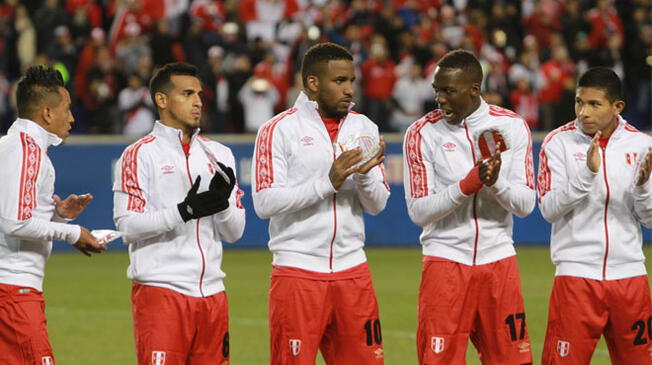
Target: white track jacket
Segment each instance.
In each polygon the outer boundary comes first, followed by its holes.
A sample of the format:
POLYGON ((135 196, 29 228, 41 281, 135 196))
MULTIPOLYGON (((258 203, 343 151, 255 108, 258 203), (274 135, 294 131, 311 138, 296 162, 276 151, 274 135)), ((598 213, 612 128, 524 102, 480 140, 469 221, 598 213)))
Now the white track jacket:
POLYGON ((640 163, 646 157, 648 147, 652 145, 652 137, 637 130, 619 117, 619 125, 610 138, 606 147, 600 150, 601 166, 597 173, 591 172, 586 162, 591 137, 583 133, 577 119, 549 133, 541 147, 538 181, 539 205, 544 218, 552 224, 551 243, 551 253, 557 276, 574 276, 598 280, 616 280, 646 274, 645 259, 642 249, 642 235, 640 223, 648 227, 652 227, 652 179, 642 186, 636 186, 640 163))
POLYGON ((339 272, 366 262, 366 257, 362 248, 365 240, 363 211, 375 215, 383 210, 390 193, 385 179, 383 165, 372 168, 366 175, 354 174, 348 177, 340 189, 335 192, 328 175, 333 162, 342 152, 342 145, 354 138, 361 136, 379 137, 377 126, 363 115, 351 111, 341 122, 335 144, 331 142, 329 135, 317 109, 317 103, 310 100, 301 92, 294 106, 265 123, 258 132, 252 167, 252 191, 255 210, 260 218, 269 219, 270 249, 273 253, 273 265, 293 267, 323 273, 339 272))
POLYGON ((452 125, 444 120, 439 110, 432 111, 411 125, 406 133, 404 141, 404 184, 409 217, 424 230, 420 237, 424 255, 444 258, 467 265, 482 265, 515 255, 512 238, 513 214, 523 218, 532 212, 536 201, 533 166, 531 136, 525 121, 512 111, 488 104, 483 99, 479 108, 457 125, 452 125), (477 162, 477 144, 473 136, 489 129, 501 130, 510 149, 502 153, 502 163, 497 181, 490 187, 484 186, 478 193, 468 196, 461 192, 459 184, 477 162))
POLYGON ((232 192, 227 209, 212 216, 190 220, 184 224, 176 205, 183 201, 196 178, 201 175, 201 182, 198 192, 206 191, 215 172, 216 160, 236 171, 234 156, 228 147, 198 135, 198 130, 192 137, 187 158, 182 147, 182 131, 163 125, 157 121, 151 133, 126 148, 115 167, 114 186, 114 220, 117 228, 125 234, 123 238, 129 245, 130 264, 127 277, 141 284, 167 288, 188 296, 203 297, 212 295, 224 290, 223 278, 227 275, 221 270, 222 250, 222 241, 234 242, 242 236, 245 224, 245 213, 240 201, 243 192, 236 185, 232 192))
POLYGON ((64 224, 66 220, 56 215, 53 197, 55 180, 55 171, 47 153, 48 146, 58 145, 62 142, 60 138, 48 132, 33 121, 18 118, 11 126, 7 135, 0 139, 0 158, 2 162, 0 169, 0 238, 0 283, 34 288, 41 291, 46 261, 52 249, 52 240, 66 241, 72 244, 78 241, 81 233, 79 225, 64 224))

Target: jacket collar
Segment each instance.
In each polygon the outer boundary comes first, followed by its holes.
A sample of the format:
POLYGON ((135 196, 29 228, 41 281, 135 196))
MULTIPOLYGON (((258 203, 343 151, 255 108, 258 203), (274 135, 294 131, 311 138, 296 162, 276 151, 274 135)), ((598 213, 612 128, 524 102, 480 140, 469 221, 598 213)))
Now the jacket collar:
MULTIPOLYGON (((610 141, 616 140, 620 138, 624 129, 627 124, 627 122, 622 116, 618 115, 618 125, 609 138, 610 141)), ((576 118, 574 122, 576 133, 590 140, 592 137, 584 133, 581 128, 581 122, 576 118)))
POLYGON ((478 108, 468 116, 464 118, 460 126, 462 126, 465 124, 472 128, 480 126, 480 124, 485 118, 489 111, 489 106, 483 98, 480 98, 480 104, 478 108))
POLYGON ((54 134, 47 131, 37 123, 31 120, 21 118, 17 118, 8 131, 8 135, 13 133, 18 134, 23 132, 30 136, 41 148, 45 150, 51 145, 58 146, 64 141, 54 134))
MULTIPOLYGON (((322 123, 322 118, 318 111, 318 106, 317 102, 310 100, 305 93, 301 91, 295 102, 294 107, 297 108, 300 113, 305 115, 309 117, 309 120, 320 121, 318 122, 322 123)), ((349 112, 351 111, 355 104, 352 102, 349 107, 349 112)), ((346 119, 346 115, 345 117, 342 119, 346 119)))
MULTIPOLYGON (((174 144, 180 144, 183 139, 183 132, 179 129, 167 126, 157 120, 155 123, 151 134, 157 137, 167 141, 174 144)), ((196 128, 191 137, 190 142, 192 144, 200 132, 200 128, 196 128)))

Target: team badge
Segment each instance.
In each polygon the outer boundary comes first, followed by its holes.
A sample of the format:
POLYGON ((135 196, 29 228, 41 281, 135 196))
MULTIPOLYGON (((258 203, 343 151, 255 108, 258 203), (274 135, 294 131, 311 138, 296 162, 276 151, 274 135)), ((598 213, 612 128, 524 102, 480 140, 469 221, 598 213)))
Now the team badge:
POLYGON ((638 153, 625 153, 626 161, 629 165, 636 165, 639 161, 638 157, 638 153))
POLYGON ((445 341, 443 337, 437 337, 433 336, 432 338, 431 336, 431 349, 434 353, 438 354, 444 351, 445 347, 445 341))
POLYGON ((151 364, 154 365, 163 365, 165 364, 166 356, 166 352, 162 351, 152 351, 152 355, 151 364))
POLYGON ((41 361, 42 365, 54 365, 54 361, 52 357, 50 356, 43 356, 41 359, 41 361))
POLYGON ((299 339, 290 339, 289 341, 290 351, 293 356, 297 356, 300 352, 301 348, 301 342, 303 342, 299 339))
POLYGON ((557 344, 557 350, 560 357, 564 357, 568 356, 570 347, 570 343, 566 341, 563 341, 559 340, 557 344))

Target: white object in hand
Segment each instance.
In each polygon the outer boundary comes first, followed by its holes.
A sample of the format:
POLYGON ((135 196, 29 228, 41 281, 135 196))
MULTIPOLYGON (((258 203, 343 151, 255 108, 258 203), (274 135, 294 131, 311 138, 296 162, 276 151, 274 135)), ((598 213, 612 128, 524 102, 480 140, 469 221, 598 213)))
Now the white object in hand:
POLYGON ((363 157, 361 161, 353 167, 358 167, 364 164, 370 160, 377 155, 380 150, 379 138, 371 136, 359 136, 349 140, 343 144, 341 144, 341 148, 345 151, 353 150, 358 149, 362 152, 363 157))
POLYGON ((98 239, 99 243, 104 245, 122 236, 122 233, 118 231, 111 230, 105 229, 101 229, 99 230, 93 230, 92 229, 91 234, 98 239))

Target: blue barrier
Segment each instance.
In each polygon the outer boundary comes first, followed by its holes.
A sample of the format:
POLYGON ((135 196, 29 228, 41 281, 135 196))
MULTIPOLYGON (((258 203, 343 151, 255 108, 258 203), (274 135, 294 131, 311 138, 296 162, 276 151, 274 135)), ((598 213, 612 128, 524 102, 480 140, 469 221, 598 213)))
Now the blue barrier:
MULTIPOLYGON (((48 153, 56 169, 56 193, 64 198, 69 194, 91 193, 94 197, 93 201, 75 222, 92 229, 113 228, 112 211, 113 204, 112 183, 112 167, 128 143, 127 142, 106 144, 72 144, 51 148, 48 153)), ((404 198, 404 189, 402 183, 402 147, 400 142, 396 139, 387 145, 387 176, 392 192, 385 210, 376 217, 365 217, 367 244, 377 246, 418 246, 421 229, 411 222, 408 216, 404 198)), ((243 238, 236 243, 236 247, 253 248, 266 247, 268 239, 268 221, 263 221, 256 216, 252 205, 250 179, 251 158, 254 146, 252 141, 226 143, 232 150, 238 163, 238 172, 240 187, 246 192, 243 201, 246 211, 246 228, 243 238)), ((550 224, 543 219, 537 208, 533 213, 524 219, 515 218, 514 231, 514 238, 517 243, 522 244, 548 245, 550 234, 550 224)), ((536 169, 538 162, 539 142, 534 142, 533 149, 536 169)), ((111 249, 122 249, 127 248, 119 240, 111 244, 111 249)), ((644 229, 644 242, 651 242, 652 235, 650 230, 644 229)), ((58 243, 53 247, 57 250, 72 249, 68 244, 58 243)))

